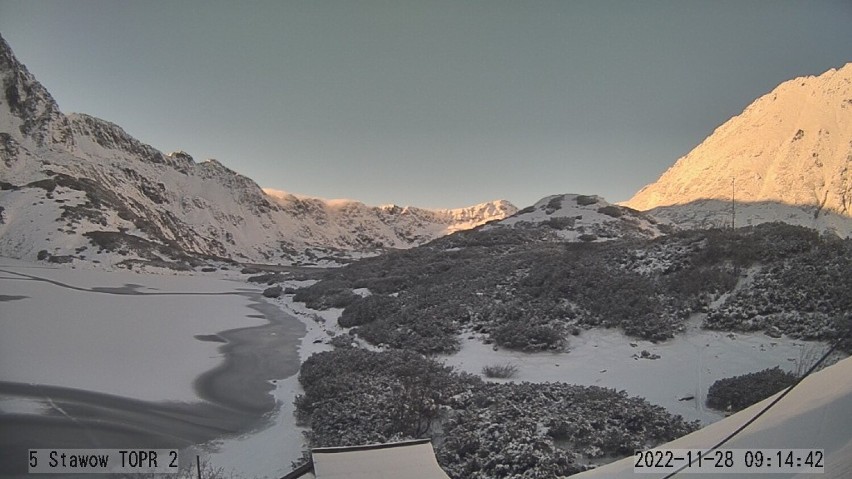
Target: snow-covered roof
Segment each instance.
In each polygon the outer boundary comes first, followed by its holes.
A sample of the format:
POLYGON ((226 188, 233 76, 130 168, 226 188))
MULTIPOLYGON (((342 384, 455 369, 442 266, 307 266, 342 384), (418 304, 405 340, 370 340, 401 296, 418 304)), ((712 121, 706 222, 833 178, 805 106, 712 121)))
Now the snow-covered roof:
POLYGON ((424 439, 403 442, 345 447, 319 448, 312 450, 312 467, 308 466, 296 470, 285 478, 348 479, 395 479, 399 478, 414 479, 450 479, 438 464, 430 440, 424 439))
MULTIPOLYGON (((852 357, 840 362, 808 377, 763 415, 739 434, 723 445, 721 449, 825 449, 825 472, 819 476, 823 479, 852 478, 852 370, 852 357)), ((661 446, 657 449, 695 449, 710 448, 754 416, 773 400, 776 395, 722 420, 693 433, 661 446)), ((633 456, 572 477, 580 479, 613 478, 662 477, 662 475, 644 474, 638 475, 633 472, 633 456)), ((797 478, 812 477, 806 474, 779 474, 770 476, 774 478, 797 478)), ((730 474, 710 474, 701 474, 701 479, 720 478, 731 478, 730 474)))

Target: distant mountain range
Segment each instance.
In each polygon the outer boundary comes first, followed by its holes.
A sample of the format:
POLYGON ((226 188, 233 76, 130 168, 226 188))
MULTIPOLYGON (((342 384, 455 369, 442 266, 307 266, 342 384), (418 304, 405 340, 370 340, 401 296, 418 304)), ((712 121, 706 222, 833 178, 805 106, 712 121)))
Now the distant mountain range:
POLYGON ((622 206, 612 205, 593 195, 554 195, 520 211, 508 201, 498 200, 464 208, 437 210, 392 205, 370 206, 351 200, 326 200, 260 188, 254 181, 213 160, 197 162, 186 152, 165 154, 125 133, 119 126, 85 114, 63 114, 50 94, 17 60, 6 42, 0 37, 0 78, 4 87, 0 103, 0 256, 67 262, 82 259, 107 263, 188 264, 202 257, 250 263, 319 264, 421 245, 441 236, 490 223, 494 228, 550 228, 561 241, 602 241, 623 237, 655 237, 677 228, 729 226, 735 211, 737 227, 777 220, 850 235, 852 227, 852 64, 820 75, 786 82, 720 127, 699 146, 622 206))
POLYGON ((0 38, 0 73, 4 93, 0 103, 0 255, 24 258, 51 258, 60 261, 82 258, 109 262, 126 260, 156 262, 191 256, 227 258, 245 262, 306 262, 347 254, 374 254, 387 248, 405 248, 420 245, 440 236, 512 215, 517 209, 507 201, 500 200, 455 210, 432 210, 410 207, 388 206, 372 207, 353 201, 328 201, 277 192, 266 193, 253 181, 212 160, 196 163, 188 153, 178 152, 167 155, 131 137, 117 125, 87 115, 62 113, 49 93, 14 56, 8 44, 0 38))
POLYGON ((852 62, 839 69, 832 69, 818 76, 801 77, 783 83, 751 104, 739 115, 726 122, 687 155, 680 159, 654 183, 643 188, 624 205, 651 213, 685 227, 698 227, 716 224, 743 226, 769 221, 781 221, 826 230, 834 230, 843 237, 852 233, 852 98, 852 62))

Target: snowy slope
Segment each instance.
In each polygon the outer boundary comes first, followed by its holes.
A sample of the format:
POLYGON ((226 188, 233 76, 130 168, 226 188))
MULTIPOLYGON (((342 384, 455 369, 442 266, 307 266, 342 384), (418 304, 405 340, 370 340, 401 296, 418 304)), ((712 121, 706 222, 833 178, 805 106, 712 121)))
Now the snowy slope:
POLYGON ((696 148, 679 160, 654 183, 643 188, 624 205, 644 211, 662 207, 689 205, 690 214, 699 213, 701 207, 712 203, 694 203, 703 200, 716 200, 729 203, 733 194, 737 202, 764 205, 758 209, 744 208, 739 216, 743 221, 762 222, 766 216, 773 218, 793 214, 798 224, 830 212, 842 216, 828 221, 827 227, 838 221, 847 222, 843 230, 851 229, 852 217, 852 62, 840 68, 829 70, 821 75, 798 78, 785 82, 747 107, 742 113, 720 126, 696 148), (768 211, 766 204, 779 204, 778 211, 768 211), (796 208, 803 210, 803 214, 794 213, 796 208))
POLYGON ((421 244, 442 235, 513 214, 516 209, 506 201, 496 201, 460 210, 433 211, 414 208, 370 207, 354 202, 344 203, 267 194, 253 181, 212 160, 197 163, 184 151, 166 155, 132 137, 116 125, 84 114, 64 115, 50 95, 14 56, 6 43, 0 39, 0 78, 4 87, 0 112, 0 255, 33 259, 42 249, 55 256, 70 255, 109 262, 131 257, 152 260, 181 257, 187 253, 255 262, 283 262, 342 252, 374 253, 385 247, 405 248, 421 244))
POLYGON ((530 207, 520 210, 513 216, 487 226, 486 228, 510 227, 515 228, 547 228, 555 230, 558 237, 566 241, 602 241, 626 237, 640 237, 651 238, 659 236, 670 230, 665 225, 661 226, 653 216, 625 207, 610 204, 598 196, 592 195, 562 194, 545 197, 530 207))
MULTIPOLYGON (((791 205, 773 202, 756 202, 754 203, 736 203, 734 219, 736 227, 748 226, 771 222, 780 222, 814 229, 820 232, 830 233, 842 237, 852 237, 852 217, 825 209, 816 214, 813 207, 805 205, 791 205)), ((646 212, 663 222, 682 228, 691 229, 702 229, 714 227, 728 227, 732 220, 732 205, 730 201, 708 200, 698 200, 687 204, 657 207, 646 212)))
MULTIPOLYGON (((723 447, 729 449, 762 448, 816 448, 825 450, 825 473, 818 476, 826 479, 852 477, 852 436, 849 432, 852 422, 852 384, 849 380, 852 375, 852 357, 810 376, 771 409, 723 447)), ((776 395, 720 421, 679 439, 658 447, 660 449, 689 448, 710 448, 755 415, 774 399, 776 395)), ((572 476, 580 479, 611 478, 662 477, 662 474, 646 474, 638 475, 633 472, 633 458, 627 458, 591 471, 572 476)), ((729 474, 701 474, 702 478, 721 478, 734 477, 729 474)), ((774 474, 766 477, 815 477, 811 475, 774 474)))

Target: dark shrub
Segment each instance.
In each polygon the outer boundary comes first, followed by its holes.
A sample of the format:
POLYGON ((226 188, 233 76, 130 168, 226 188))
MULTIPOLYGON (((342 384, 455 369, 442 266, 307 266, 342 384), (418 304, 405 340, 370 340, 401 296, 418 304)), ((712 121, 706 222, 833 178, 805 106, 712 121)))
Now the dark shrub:
POLYGON ((338 320, 339 324, 344 327, 350 327, 363 325, 373 321, 380 317, 387 317, 399 311, 399 301, 394 297, 382 295, 372 295, 367 297, 358 299, 354 301, 345 308, 338 320))
POLYGON ((282 293, 282 287, 278 285, 272 287, 266 288, 262 293, 264 297, 271 298, 278 298, 282 293))
POLYGON ((797 380, 793 373, 784 371, 777 367, 767 369, 757 372, 718 380, 709 388, 707 398, 707 406, 719 410, 729 410, 735 412, 746 408, 790 386, 797 380))
POLYGON ((575 218, 569 217, 551 217, 545 224, 549 227, 556 230, 570 229, 574 227, 575 223, 575 218))
POLYGON ((549 215, 558 210, 561 209, 563 197, 562 196, 558 196, 549 200, 545 208, 545 213, 549 215))
POLYGON ((48 257, 48 262, 53 263, 62 264, 71 263, 74 258, 69 255, 52 255, 48 257))
POLYGON ((352 348, 356 347, 356 344, 352 337, 346 334, 340 334, 332 338, 329 343, 335 348, 339 349, 352 348))
POLYGON ((598 203, 598 200, 595 196, 579 195, 576 198, 577 204, 581 206, 586 206, 598 203))
POLYGON ((495 339, 498 344, 507 348, 525 351, 537 351, 560 348, 564 343, 563 334, 553 326, 544 324, 540 325, 532 325, 522 322, 507 322, 496 329, 491 336, 495 339))
POLYGON ((304 302, 310 309, 325 310, 332 308, 344 308, 361 297, 352 292, 352 288, 345 282, 337 280, 325 280, 308 287, 297 290, 293 300, 300 302, 304 302))
POLYGON ((267 283, 267 284, 284 281, 285 277, 282 273, 266 273, 257 275, 248 278, 247 281, 255 283, 267 283))
POLYGON ((597 210, 599 213, 604 214, 610 216, 614 218, 620 218, 624 213, 620 207, 613 205, 608 205, 602 207, 597 210))
POLYGON ((494 365, 490 365, 483 367, 482 372, 483 375, 489 378, 496 378, 507 379, 515 376, 519 369, 517 365, 512 363, 503 363, 505 364, 494 365))

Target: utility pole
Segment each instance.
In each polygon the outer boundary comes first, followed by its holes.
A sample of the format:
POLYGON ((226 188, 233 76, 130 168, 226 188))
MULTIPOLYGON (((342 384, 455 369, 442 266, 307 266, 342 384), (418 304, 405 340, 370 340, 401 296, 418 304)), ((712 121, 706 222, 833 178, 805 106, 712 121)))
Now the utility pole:
POLYGON ((735 177, 732 177, 732 213, 731 226, 732 230, 735 229, 735 217, 736 213, 735 206, 735 177))

